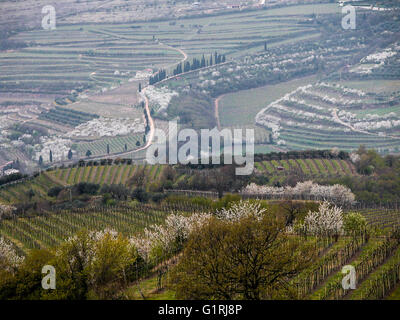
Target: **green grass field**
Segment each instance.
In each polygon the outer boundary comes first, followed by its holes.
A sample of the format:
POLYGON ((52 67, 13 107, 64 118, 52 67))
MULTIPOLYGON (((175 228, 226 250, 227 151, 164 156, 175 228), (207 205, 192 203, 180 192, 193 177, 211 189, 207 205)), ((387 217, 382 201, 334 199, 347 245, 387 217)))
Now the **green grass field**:
POLYGON ((225 95, 221 100, 219 106, 219 110, 221 126, 226 127, 238 125, 242 126, 247 125, 254 124, 257 113, 267 106, 267 105, 299 87, 314 82, 316 78, 314 75, 310 77, 306 77, 275 85, 270 85, 254 89, 244 90, 234 93, 225 95))

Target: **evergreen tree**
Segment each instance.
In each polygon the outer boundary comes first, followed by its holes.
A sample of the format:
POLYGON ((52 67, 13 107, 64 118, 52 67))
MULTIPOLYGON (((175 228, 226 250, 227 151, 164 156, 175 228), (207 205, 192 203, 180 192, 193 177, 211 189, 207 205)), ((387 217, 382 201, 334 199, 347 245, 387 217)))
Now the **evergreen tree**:
POLYGON ((52 164, 53 160, 53 155, 51 150, 50 151, 49 156, 49 160, 52 164))
POLYGON ((139 85, 139 89, 138 87, 139 94, 142 90, 142 86, 140 82, 139 85))
POLYGON ((44 165, 43 164, 43 158, 40 154, 40 156, 38 161, 40 166, 44 165))
POLYGON ((201 61, 201 68, 207 67, 206 66, 206 62, 204 54, 203 55, 201 61))
POLYGON ((68 156, 67 156, 69 160, 71 160, 73 156, 72 150, 70 149, 68 153, 68 156))
POLYGON ((111 153, 110 152, 110 147, 108 143, 107 145, 107 154, 111 153))
POLYGON ((86 157, 90 157, 92 154, 93 153, 89 150, 87 150, 86 155, 86 157))
POLYGON ((269 143, 272 144, 273 144, 273 137, 272 133, 269 133, 269 143))
POLYGON ((28 193, 28 196, 31 201, 32 199, 35 195, 35 193, 34 192, 31 188, 28 193))
POLYGON ((190 71, 191 67, 190 63, 188 60, 185 64, 184 68, 184 72, 186 72, 190 71))

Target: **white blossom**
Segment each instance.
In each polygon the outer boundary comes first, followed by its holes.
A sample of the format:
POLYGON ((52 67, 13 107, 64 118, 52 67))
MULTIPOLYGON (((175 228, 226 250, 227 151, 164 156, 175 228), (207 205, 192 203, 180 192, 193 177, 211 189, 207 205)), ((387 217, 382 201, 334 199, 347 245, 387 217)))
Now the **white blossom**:
POLYGON ((245 217, 250 217, 248 216, 254 217, 258 220, 261 220, 263 216, 266 212, 266 209, 262 209, 260 203, 255 203, 247 201, 242 201, 235 203, 229 208, 224 208, 217 212, 217 218, 228 221, 235 222, 245 217))
POLYGON ((20 265, 24 260, 24 257, 19 256, 16 252, 13 246, 2 237, 0 237, 0 266, 6 270, 10 272, 14 272, 20 265))
POLYGON ((144 124, 141 119, 117 118, 110 118, 100 117, 100 118, 91 120, 78 126, 73 130, 66 135, 68 137, 98 137, 111 136, 126 135, 134 133, 141 133, 145 131, 144 124))
POLYGON ((318 211, 314 212, 309 211, 309 212, 305 218, 304 223, 305 230, 309 233, 319 236, 329 236, 338 235, 343 232, 343 212, 341 208, 332 205, 328 202, 324 201, 326 202, 321 203, 318 211))
POLYGON ((342 204, 354 202, 355 198, 354 194, 352 193, 350 189, 342 185, 336 184, 332 186, 325 186, 317 184, 311 181, 297 183, 295 187, 285 186, 287 187, 282 187, 260 186, 254 183, 250 184, 240 191, 242 194, 263 195, 277 196, 282 197, 293 198, 300 197, 307 198, 311 197, 315 200, 320 200, 324 201, 326 200, 335 201, 342 204))

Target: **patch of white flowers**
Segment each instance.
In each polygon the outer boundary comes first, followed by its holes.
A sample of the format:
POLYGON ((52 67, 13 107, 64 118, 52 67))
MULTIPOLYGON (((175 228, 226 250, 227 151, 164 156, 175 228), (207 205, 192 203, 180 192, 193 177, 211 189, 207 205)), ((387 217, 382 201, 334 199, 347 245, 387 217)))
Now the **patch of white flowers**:
POLYGON ((342 209, 336 206, 331 205, 329 202, 325 201, 326 202, 321 203, 318 211, 314 212, 309 211, 304 221, 304 227, 307 233, 318 236, 330 236, 339 235, 343 233, 343 213, 342 209))
POLYGON ((355 152, 354 152, 350 154, 350 160, 353 161, 351 162, 355 164, 361 160, 359 159, 361 159, 359 154, 355 152))
MULTIPOLYGON (((149 228, 146 228, 143 235, 131 238, 130 240, 137 250, 139 254, 145 261, 149 261, 152 251, 157 247, 161 247, 164 252, 168 252, 174 248, 172 247, 178 243, 181 244, 189 238, 190 234, 208 222, 213 215, 210 213, 195 213, 190 216, 186 216, 175 214, 168 215, 164 225, 155 225, 149 228)), ((259 204, 246 201, 241 201, 234 204, 228 209, 223 209, 217 212, 216 217, 222 220, 232 222, 238 221, 242 218, 251 216, 260 220, 266 211, 259 204)))
POLYGON ((44 136, 39 139, 41 143, 34 146, 35 156, 34 154, 34 158, 37 162, 41 155, 44 162, 50 162, 50 149, 52 152, 53 161, 61 161, 65 159, 72 145, 72 140, 63 138, 56 136, 52 136, 48 137, 44 136))
MULTIPOLYGON (((106 239, 110 239, 111 241, 115 241, 119 238, 119 233, 114 230, 108 228, 100 231, 90 231, 88 234, 88 238, 83 241, 79 238, 79 235, 75 235, 71 237, 66 240, 63 246, 65 247, 70 246, 74 249, 74 254, 69 258, 69 262, 72 266, 76 262, 77 258, 85 267, 94 262, 99 258, 96 255, 97 251, 97 247, 106 239)), ((62 254, 62 246, 56 251, 56 255, 59 256, 62 254)))
POLYGON ((202 225, 211 218, 211 214, 207 213, 196 213, 188 217, 176 214, 169 215, 163 225, 155 225, 145 229, 143 236, 134 237, 130 239, 131 243, 135 246, 139 254, 145 261, 149 261, 152 250, 158 246, 160 246, 165 253, 172 249, 173 245, 177 242, 181 243, 186 240, 194 229, 202 225))
POLYGON ((341 203, 350 203, 354 202, 355 198, 354 194, 352 193, 350 189, 342 185, 336 184, 332 186, 326 186, 320 185, 311 181, 304 182, 300 182, 294 187, 287 186, 283 187, 261 186, 254 183, 250 184, 240 191, 241 193, 255 195, 266 195, 290 198, 303 197, 311 197, 315 200, 326 201, 324 200, 335 201, 341 203))
POLYGON ((383 62, 390 57, 391 57, 397 54, 398 53, 394 51, 393 52, 391 48, 387 48, 383 50, 382 51, 371 54, 361 60, 362 63, 372 63, 370 62, 377 63, 381 63, 383 62))
POLYGON ((137 80, 144 80, 150 77, 153 73, 154 72, 150 69, 145 69, 147 70, 137 71, 134 78, 130 79, 130 81, 137 80))
POLYGON ((398 47, 397 42, 389 47, 382 50, 369 55, 365 57, 360 60, 360 64, 351 70, 350 72, 362 74, 371 74, 373 70, 381 67, 385 64, 388 59, 398 54, 398 47))
POLYGON ((168 106, 172 98, 179 95, 178 92, 170 90, 165 86, 160 88, 153 86, 148 86, 145 93, 149 100, 150 106, 154 107, 153 108, 159 112, 164 111, 168 106))
POLYGON ((91 120, 76 127, 73 131, 69 132, 66 136, 73 138, 74 137, 98 137, 111 136, 126 135, 134 133, 141 133, 145 131, 143 120, 139 119, 115 118, 110 118, 100 117, 100 118, 91 120))
POLYGON ((266 209, 261 208, 260 203, 254 203, 246 201, 241 201, 236 203, 235 203, 229 208, 223 208, 222 210, 218 211, 216 215, 219 219, 234 222, 236 222, 246 217, 253 217, 257 219, 257 220, 261 220, 266 213, 266 209))
POLYGON ((18 267, 24 260, 24 258, 18 255, 13 246, 2 237, 0 237, 0 267, 10 272, 14 272, 18 267))
POLYGON ((366 96, 366 94, 364 91, 357 89, 350 88, 337 84, 322 82, 321 82, 317 84, 318 87, 325 88, 333 89, 346 94, 350 94, 357 95, 357 96, 362 97, 366 96))
POLYGON ((16 208, 15 207, 3 204, 0 203, 0 218, 1 220, 2 216, 11 214, 16 208))

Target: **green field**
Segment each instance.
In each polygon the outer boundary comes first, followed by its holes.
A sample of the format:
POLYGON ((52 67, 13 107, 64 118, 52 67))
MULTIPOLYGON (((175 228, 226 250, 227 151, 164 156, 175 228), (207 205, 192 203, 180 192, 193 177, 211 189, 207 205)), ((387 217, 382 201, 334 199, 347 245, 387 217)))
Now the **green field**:
POLYGON ((257 113, 267 106, 267 105, 299 87, 314 82, 317 77, 313 76, 298 79, 275 85, 270 85, 254 89, 244 90, 234 93, 225 95, 221 100, 219 104, 219 111, 221 126, 226 127, 237 125, 245 125, 254 124, 257 113))
POLYGON ((90 150, 93 156, 107 155, 107 146, 109 144, 110 154, 121 153, 134 150, 139 148, 144 145, 143 140, 143 135, 131 135, 129 136, 119 137, 107 138, 99 140, 93 142, 81 143, 73 145, 73 149, 77 151, 79 156, 83 158, 86 156, 86 151, 90 150), (126 144, 127 150, 124 149, 126 144), (139 142, 139 145, 136 144, 139 142))
POLYGON ((255 165, 259 172, 269 175, 273 175, 274 177, 285 176, 295 173, 302 176, 319 178, 328 177, 336 177, 356 174, 355 173, 355 169, 352 163, 349 161, 333 159, 292 159, 288 160, 277 160, 257 162, 255 165), (277 169, 281 167, 285 170, 277 169))

